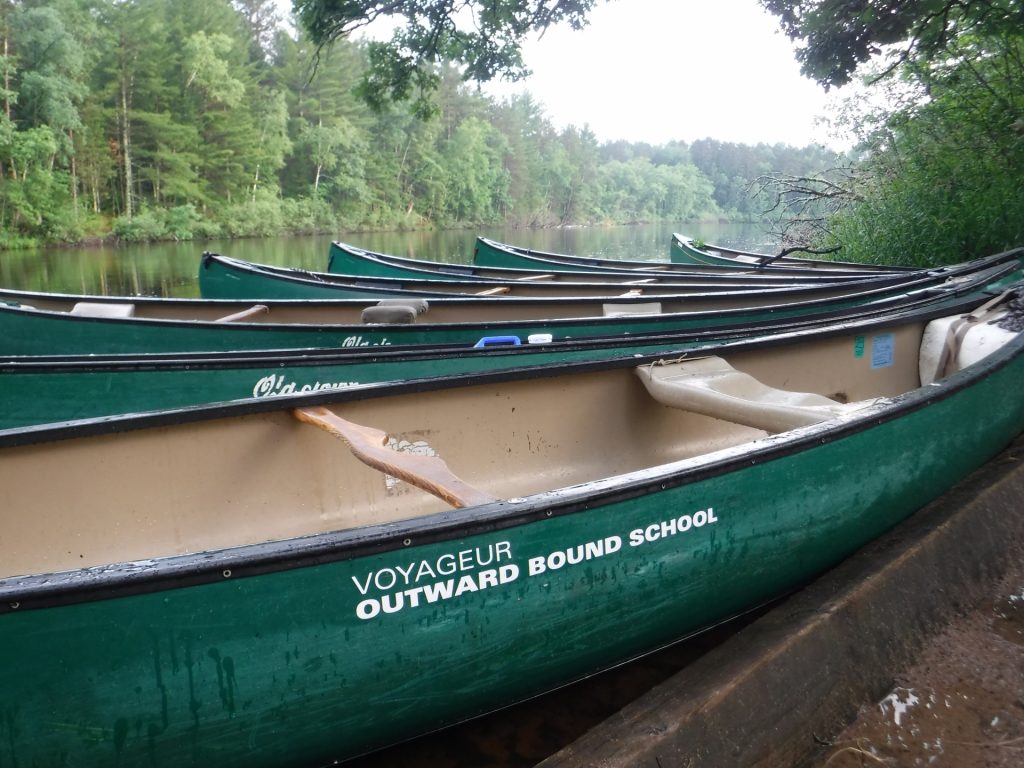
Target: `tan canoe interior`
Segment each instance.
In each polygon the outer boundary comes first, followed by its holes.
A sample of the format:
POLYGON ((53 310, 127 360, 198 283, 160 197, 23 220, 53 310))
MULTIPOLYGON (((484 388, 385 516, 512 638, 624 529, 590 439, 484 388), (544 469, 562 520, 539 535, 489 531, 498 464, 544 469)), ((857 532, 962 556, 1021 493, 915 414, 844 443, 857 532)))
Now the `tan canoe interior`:
MULTIPOLYGON (((409 518, 450 508, 443 501, 359 462, 342 441, 284 411, 0 450, 0 486, 2 492, 0 576, 50 572, 218 549, 409 518)), ((349 421, 386 430, 402 451, 437 453, 464 482, 498 498, 509 499, 650 467, 749 442, 769 433, 765 430, 726 421, 658 401, 632 368, 613 371, 397 396, 339 404, 334 410, 349 421)), ((733 369, 750 375, 766 387, 827 397, 839 404, 891 396, 919 386, 918 361, 924 325, 910 324, 848 336, 726 356, 733 369), (892 366, 871 368, 873 336, 891 333, 892 366)))

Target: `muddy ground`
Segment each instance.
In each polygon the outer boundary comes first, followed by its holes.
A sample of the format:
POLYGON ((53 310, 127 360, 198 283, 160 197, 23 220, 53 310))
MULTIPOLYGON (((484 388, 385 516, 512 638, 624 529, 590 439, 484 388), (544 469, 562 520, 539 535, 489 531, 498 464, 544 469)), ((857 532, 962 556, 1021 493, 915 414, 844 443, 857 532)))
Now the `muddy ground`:
POLYGON ((861 708, 858 719, 829 745, 824 746, 814 768, 865 768, 931 766, 938 768, 1019 768, 1024 765, 1024 551, 1002 581, 994 586, 989 598, 967 615, 957 617, 945 630, 928 641, 914 666, 900 673, 890 694, 880 702, 861 708))

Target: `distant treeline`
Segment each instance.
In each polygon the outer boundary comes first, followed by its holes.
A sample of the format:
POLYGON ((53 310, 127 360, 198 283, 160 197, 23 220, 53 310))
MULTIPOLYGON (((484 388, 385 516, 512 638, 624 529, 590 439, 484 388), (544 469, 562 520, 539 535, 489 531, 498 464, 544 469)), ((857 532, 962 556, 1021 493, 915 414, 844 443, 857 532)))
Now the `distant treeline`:
POLYGON ((313 45, 280 22, 274 0, 0 0, 0 247, 105 237, 139 240, 500 224, 529 227, 710 218, 754 218, 764 204, 751 192, 751 182, 765 173, 811 174, 837 162, 824 148, 732 144, 711 140, 655 146, 624 142, 600 143, 586 127, 556 128, 529 95, 499 102, 462 83, 455 71, 445 71, 430 120, 418 120, 402 107, 375 112, 354 92, 367 55, 363 45, 343 41, 317 59, 313 45))

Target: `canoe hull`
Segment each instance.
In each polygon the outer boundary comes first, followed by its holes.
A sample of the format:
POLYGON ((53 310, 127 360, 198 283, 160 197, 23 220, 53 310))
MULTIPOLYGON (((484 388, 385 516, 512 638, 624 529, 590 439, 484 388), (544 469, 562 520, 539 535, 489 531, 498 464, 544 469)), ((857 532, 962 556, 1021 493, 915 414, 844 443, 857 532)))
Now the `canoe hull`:
MULTIPOLYGON (((761 304, 743 307, 740 300, 730 309, 685 311, 690 302, 655 302, 665 313, 639 313, 643 302, 609 305, 627 311, 636 306, 638 314, 602 314, 602 302, 543 302, 533 306, 512 298, 484 311, 455 299, 432 301, 424 320, 409 324, 359 324, 357 307, 337 307, 338 322, 322 322, 333 315, 327 306, 317 322, 285 322, 288 311, 274 307, 263 322, 226 323, 209 320, 165 319, 154 317, 112 318, 75 316, 61 311, 34 311, 0 305, 0 355, 121 354, 322 348, 342 349, 418 345, 460 344, 471 347, 487 337, 515 337, 525 343, 532 334, 550 334, 555 341, 719 330, 782 320, 809 319, 852 308, 864 311, 901 302, 902 290, 897 288, 813 300, 771 304, 766 296, 761 304)), ((960 285, 940 287, 936 282, 936 290, 958 292, 960 285)), ((1009 280, 1015 276, 1010 268, 1004 276, 1009 280)))
MULTIPOLYGON (((780 333, 817 325, 822 319, 782 319, 687 333, 514 345, 505 344, 479 349, 426 345, 418 347, 368 347, 345 350, 319 349, 186 354, 82 355, 0 358, 0 385, 6 406, 0 416, 0 429, 22 428, 42 424, 191 406, 247 398, 266 398, 343 389, 359 385, 572 364, 621 361, 632 366, 639 359, 673 356, 764 333, 780 333)), ((939 317, 970 312, 991 293, 982 290, 923 297, 890 307, 893 314, 939 317)), ((830 314, 830 322, 863 320, 888 314, 880 309, 854 308, 830 314)))
POLYGON ((13 580, 0 581, 0 643, 17 662, 5 675, 6 713, 0 724, 6 754, 23 766, 122 764, 257 766, 327 763, 476 715, 586 675, 700 630, 795 588, 902 520, 997 453, 1024 429, 1024 402, 1018 394, 1024 363, 1019 338, 987 364, 905 397, 877 416, 834 429, 822 424, 765 441, 754 451, 734 449, 544 495, 517 510, 514 502, 402 523, 278 547, 182 558, 158 588, 144 582, 153 564, 126 566, 139 581, 124 594, 111 591, 110 581, 126 576, 115 568, 40 586, 36 593, 13 590, 13 580), (65 587, 94 590, 58 605, 65 587))
POLYGON ((789 256, 778 258, 770 254, 731 249, 716 245, 706 244, 699 247, 692 238, 677 233, 672 236, 670 247, 670 259, 672 263, 697 267, 708 267, 739 270, 748 270, 754 267, 763 266, 762 272, 772 273, 779 268, 794 268, 829 273, 838 271, 853 272, 887 272, 898 273, 909 268, 889 265, 881 265, 789 256))
POLYGON ((631 280, 636 275, 623 275, 620 283, 588 282, 583 272, 579 282, 549 283, 545 282, 501 283, 482 281, 409 281, 399 278, 360 278, 256 264, 207 252, 203 256, 198 276, 201 295, 207 299, 228 300, 251 300, 410 299, 459 298, 487 303, 535 299, 549 301, 613 301, 627 297, 643 298, 649 301, 727 301, 750 303, 760 295, 791 294, 794 298, 819 293, 837 293, 899 285, 914 279, 913 275, 861 275, 856 279, 840 277, 835 280, 782 280, 737 274, 735 278, 712 281, 663 280, 659 278, 631 280))
POLYGON ((805 262, 792 258, 784 264, 775 264, 769 270, 761 266, 756 259, 744 261, 720 257, 693 248, 674 237, 670 245, 670 262, 651 262, 619 261, 594 257, 539 252, 482 238, 477 239, 474 252, 474 263, 485 267, 549 269, 556 265, 561 269, 579 271, 602 271, 630 266, 635 270, 654 270, 662 274, 691 270, 699 270, 705 273, 724 275, 740 275, 744 274, 808 279, 812 278, 847 279, 870 274, 887 274, 894 275, 906 272, 908 268, 851 264, 832 264, 828 262, 805 262))
POLYGON ((0 383, 6 407, 0 415, 0 430, 50 423, 180 407, 254 397, 265 398, 342 389, 361 384, 416 379, 599 360, 628 356, 661 354, 693 348, 701 343, 700 338, 681 336, 658 341, 593 345, 550 345, 484 350, 426 350, 378 354, 320 355, 304 360, 296 354, 254 354, 255 362, 182 359, 159 362, 141 357, 106 364, 73 357, 70 365, 0 359, 0 383))
MULTIPOLYGON (((800 277, 816 278, 821 276, 803 274, 798 276, 755 270, 714 269, 677 267, 667 262, 639 262, 569 256, 532 251, 525 252, 546 261, 530 261, 532 267, 492 267, 473 264, 438 262, 371 252, 341 242, 333 242, 329 249, 328 274, 360 275, 374 279, 403 279, 445 281, 481 280, 494 284, 517 284, 539 282, 550 285, 567 282, 678 281, 693 283, 750 282, 760 285, 783 285, 798 282, 800 277)), ((512 250, 521 254, 524 250, 482 239, 477 242, 476 249, 512 250)), ((832 279, 844 279, 833 274, 832 279)))
POLYGON ((710 295, 621 297, 610 301, 599 299, 495 298, 490 299, 450 297, 429 300, 429 309, 412 323, 360 323, 361 313, 372 303, 347 300, 306 300, 253 302, 55 295, 0 290, 0 355, 47 355, 172 353, 313 348, 341 349, 433 344, 475 345, 486 337, 514 336, 524 343, 533 334, 550 334, 555 341, 715 331, 780 320, 826 318, 840 310, 874 311, 926 293, 949 295, 1011 283, 1018 278, 1024 249, 1017 249, 966 264, 926 272, 880 287, 822 285, 792 289, 751 290, 710 295), (102 315, 73 314, 78 303, 101 306, 107 311, 102 315), (119 307, 132 314, 118 317, 110 311, 119 307))

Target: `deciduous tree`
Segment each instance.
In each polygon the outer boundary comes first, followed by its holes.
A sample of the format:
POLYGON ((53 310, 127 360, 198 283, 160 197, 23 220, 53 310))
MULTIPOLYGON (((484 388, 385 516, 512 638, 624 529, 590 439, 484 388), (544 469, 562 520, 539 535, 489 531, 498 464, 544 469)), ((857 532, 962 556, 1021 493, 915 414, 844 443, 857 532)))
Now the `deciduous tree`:
POLYGON ((369 66, 364 75, 361 93, 370 104, 379 107, 389 100, 404 100, 414 96, 417 114, 429 114, 434 107, 428 95, 436 90, 439 80, 436 65, 449 62, 461 67, 464 79, 482 82, 499 77, 515 81, 529 74, 521 55, 521 43, 530 33, 541 33, 553 24, 564 22, 577 29, 582 28, 596 0, 294 0, 294 11, 317 45, 322 46, 374 24, 379 28, 390 23, 395 28, 389 41, 369 44, 369 66))

